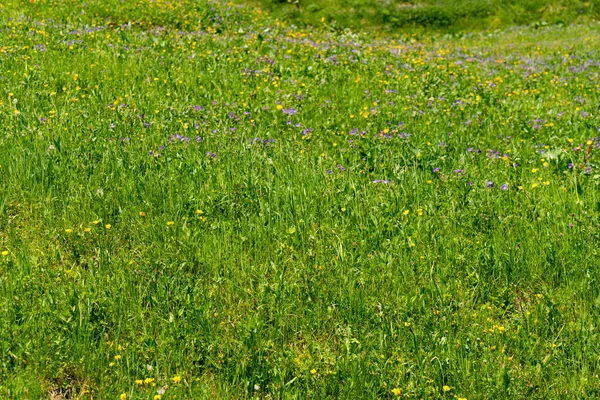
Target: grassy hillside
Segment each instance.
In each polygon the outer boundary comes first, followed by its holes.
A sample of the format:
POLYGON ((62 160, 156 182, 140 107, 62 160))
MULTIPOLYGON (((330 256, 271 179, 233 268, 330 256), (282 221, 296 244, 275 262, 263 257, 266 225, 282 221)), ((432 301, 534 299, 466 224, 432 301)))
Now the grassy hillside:
POLYGON ((323 20, 341 27, 381 29, 391 30, 404 29, 421 29, 451 31, 461 31, 477 29, 495 29, 511 25, 548 24, 565 24, 600 17, 600 2, 596 0, 589 1, 571 0, 439 0, 420 1, 414 0, 402 1, 394 0, 257 0, 253 2, 272 12, 281 18, 302 25, 307 24, 316 25, 323 20))
POLYGON ((0 3, 0 233, 0 398, 15 399, 381 399, 404 398, 464 399, 599 398, 600 245, 599 24, 515 29, 451 37, 336 30, 326 21, 308 29, 297 27, 257 8, 213 1, 120 0, 10 1, 0 3))

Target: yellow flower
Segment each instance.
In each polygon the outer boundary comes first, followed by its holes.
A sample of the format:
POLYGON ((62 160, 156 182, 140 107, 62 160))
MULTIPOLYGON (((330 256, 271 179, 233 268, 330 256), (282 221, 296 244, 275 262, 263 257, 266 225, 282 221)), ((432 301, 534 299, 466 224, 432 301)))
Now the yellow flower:
POLYGON ((408 215, 410 211, 408 210, 404 210, 403 215, 408 215))
POLYGON ((341 209, 342 212, 345 212, 346 210, 345 206, 344 208, 343 206, 341 209))
POLYGON ((155 400, 159 400, 163 397, 162 396, 158 394, 154 396, 153 399, 155 400))
POLYGON ((91 228, 88 227, 83 230, 87 233, 90 233, 91 232, 91 228))
POLYGON ((9 255, 9 251, 5 250, 6 251, 2 251, 1 254, 4 258, 5 257, 9 255))
POLYGON ((111 229, 112 225, 110 224, 106 224, 105 227, 107 229, 111 229))
POLYGON ((313 375, 317 374, 317 370, 313 368, 314 369, 311 369, 310 373, 313 375))
POLYGON ((140 385, 141 385, 145 382, 144 381, 140 379, 136 379, 138 380, 135 380, 135 384, 140 385))
POLYGON ((139 214, 140 217, 145 217, 146 215, 146 213, 142 211, 140 211, 139 214))
POLYGON ((119 397, 120 400, 125 400, 127 399, 127 395, 126 393, 122 393, 119 397))
POLYGON ((396 396, 400 396, 402 392, 403 391, 399 388, 394 388, 393 390, 392 388, 392 393, 396 396))
POLYGON ((284 107, 280 104, 279 103, 276 107, 277 110, 282 110, 283 108, 284 107))
POLYGON ((123 357, 120 355, 115 355, 114 358, 114 360, 119 360, 123 357))
POLYGON ((154 382, 154 378, 146 378, 145 380, 144 378, 144 382, 145 384, 149 384, 153 382, 154 382))
POLYGON ((197 211, 196 209, 196 214, 201 215, 205 214, 204 213, 202 210, 198 209, 197 211))
POLYGON ((420 207, 417 211, 418 216, 422 216, 423 214, 423 209, 421 208, 420 207))
POLYGON ((73 232, 72 229, 68 228, 66 230, 65 228, 65 233, 69 234, 73 232))
POLYGON ((111 367, 112 367, 116 364, 114 362, 110 362, 108 366, 111 367))
POLYGON ((174 383, 178 383, 181 382, 182 379, 181 376, 177 375, 176 377, 175 375, 172 379, 172 380, 174 383))
POLYGON ((168 224, 166 225, 171 226, 175 224, 174 221, 170 221, 166 223, 168 224))
POLYGON ((92 224, 96 225, 100 223, 100 220, 95 220, 91 222, 93 223, 92 224))
POLYGON ((451 391, 451 387, 447 386, 448 385, 444 385, 442 389, 443 389, 444 393, 445 392, 451 391))

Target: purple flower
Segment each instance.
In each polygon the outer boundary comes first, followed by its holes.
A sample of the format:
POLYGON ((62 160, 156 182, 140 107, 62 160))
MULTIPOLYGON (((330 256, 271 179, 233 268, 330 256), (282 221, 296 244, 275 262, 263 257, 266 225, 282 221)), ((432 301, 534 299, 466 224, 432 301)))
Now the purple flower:
POLYGON ((568 165, 568 169, 572 169, 573 167, 573 163, 569 163, 568 165))
POLYGON ((331 174, 334 172, 331 170, 327 170, 326 172, 327 174, 331 174))
POLYGON ((508 190, 508 184, 504 183, 506 184, 501 185, 501 190, 505 191, 508 190))
POLYGON ((465 172, 465 170, 463 169, 457 169, 453 171, 453 172, 457 174, 461 174, 465 172))
POLYGON ((493 188, 494 186, 494 182, 490 180, 488 180, 487 179, 486 184, 488 188, 493 188))
POLYGON ((347 169, 340 164, 337 164, 336 168, 342 170, 340 171, 344 171, 347 169))
POLYGON ((433 168, 432 172, 434 173, 438 173, 439 172, 439 168, 438 167, 434 167, 436 168, 433 168))

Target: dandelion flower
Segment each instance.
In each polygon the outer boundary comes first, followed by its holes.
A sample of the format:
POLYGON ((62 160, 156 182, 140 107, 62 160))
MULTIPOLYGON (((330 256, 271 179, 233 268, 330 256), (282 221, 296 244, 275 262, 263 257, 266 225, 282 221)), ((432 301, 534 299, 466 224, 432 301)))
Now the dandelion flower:
POLYGON ((451 391, 451 387, 447 386, 449 385, 444 385, 442 389, 443 389, 444 393, 445 392, 451 391))
POLYGON ((198 209, 197 211, 196 209, 196 214, 201 215, 205 214, 204 213, 202 210, 198 209))
POLYGON ((313 376, 314 375, 317 373, 317 370, 313 368, 313 370, 312 368, 310 372, 313 376))
POLYGON ((66 230, 65 228, 65 233, 70 234, 74 231, 73 230, 69 228, 67 228, 66 230))
POLYGON ((93 223, 92 224, 96 225, 100 223, 100 220, 95 220, 91 222, 93 223))
POLYGON ((403 391, 399 388, 394 388, 393 390, 392 388, 392 393, 396 396, 400 396, 402 392, 403 391))
POLYGON ((112 225, 110 224, 106 224, 105 227, 107 229, 111 229, 112 225))
POLYGON ((127 399, 127 395, 126 393, 122 393, 121 395, 120 393, 119 399, 121 400, 125 400, 127 399))
POLYGON ((166 223, 168 224, 166 225, 171 226, 175 224, 174 221, 170 221, 166 223))
POLYGON ((177 375, 176 377, 175 375, 172 379, 172 380, 174 383, 178 383, 181 382, 182 379, 181 376, 177 375))
POLYGON ((5 250, 6 251, 2 251, 0 254, 4 257, 8 256, 9 255, 9 251, 5 250))

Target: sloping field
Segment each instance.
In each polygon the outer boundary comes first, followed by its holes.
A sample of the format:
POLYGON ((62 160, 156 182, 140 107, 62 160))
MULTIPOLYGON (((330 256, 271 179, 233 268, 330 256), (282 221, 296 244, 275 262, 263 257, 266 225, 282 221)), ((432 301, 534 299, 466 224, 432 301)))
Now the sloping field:
POLYGON ((430 398, 434 399, 589 398, 599 397, 600 217, 599 25, 593 22, 569 27, 513 28, 495 32, 451 36, 338 31, 326 20, 311 28, 298 29, 254 7, 210 1, 7 1, 0 6, 0 395, 1 399, 223 399, 430 398))

